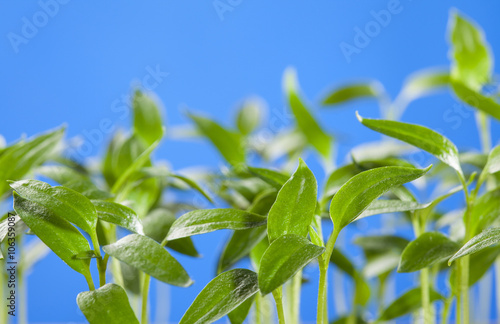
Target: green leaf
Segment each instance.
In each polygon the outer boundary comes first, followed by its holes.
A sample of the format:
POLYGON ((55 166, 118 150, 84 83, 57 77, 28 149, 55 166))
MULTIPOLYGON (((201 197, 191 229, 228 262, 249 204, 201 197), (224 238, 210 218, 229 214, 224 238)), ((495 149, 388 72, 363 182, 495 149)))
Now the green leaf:
POLYGON ((95 235, 97 219, 97 213, 95 208, 91 201, 76 191, 60 186, 53 187, 43 182, 35 180, 20 180, 22 181, 11 182, 10 186, 22 197, 43 206, 59 217, 65 219, 79 227, 90 235, 95 235))
POLYGON ((210 209, 206 210, 195 210, 187 213, 178 218, 172 225, 167 236, 168 241, 189 236, 207 233, 218 230, 223 229, 243 230, 244 229, 253 228, 265 225, 267 220, 266 217, 245 211, 234 209, 210 209))
POLYGON ((134 119, 133 119, 134 133, 138 135, 145 143, 148 146, 159 140, 163 137, 163 132, 162 117, 159 108, 153 99, 149 96, 138 90, 134 93, 133 104, 134 119))
POLYGON ((96 290, 78 293, 77 302, 80 309, 90 324, 123 324, 121 323, 139 324, 139 323, 131 307, 125 290, 117 284, 110 283, 96 290))
POLYGON ((248 167, 250 173, 256 176, 270 185, 279 190, 285 183, 290 178, 289 176, 278 171, 273 170, 269 169, 252 167, 248 167))
POLYGON ((92 182, 87 175, 73 168, 62 165, 53 165, 49 166, 45 166, 39 167, 36 171, 40 174, 49 178, 57 182, 63 186, 76 191, 80 193, 89 199, 99 199, 103 200, 112 198, 114 196, 109 193, 100 189, 95 185, 92 182))
POLYGON ((127 207, 117 203, 99 200, 92 200, 93 205, 94 205, 97 211, 99 219, 120 226, 133 232, 139 234, 144 234, 143 227, 136 214, 133 210, 127 207))
POLYGON ((492 225, 493 223, 499 219, 500 215, 500 188, 493 189, 495 190, 488 191, 474 201, 474 206, 471 210, 470 219, 471 221, 470 226, 470 230, 472 235, 476 235, 481 231, 492 225))
POLYGON ((412 75, 406 80, 400 95, 402 99, 408 102, 424 96, 433 91, 439 88, 449 85, 450 81, 450 76, 448 71, 430 70, 420 71, 412 75))
POLYGON ((384 254, 388 252, 395 252, 399 254, 406 248, 409 242, 408 240, 402 237, 393 235, 369 235, 367 236, 360 236, 355 239, 354 243, 362 248, 366 256, 368 257, 376 255, 384 254))
POLYGON ((50 210, 41 205, 23 198, 14 192, 14 209, 23 221, 38 237, 43 242, 60 258, 73 269, 88 278, 90 277, 90 269, 89 271, 90 260, 78 260, 73 258, 74 255, 90 250, 89 243, 81 233, 72 225, 67 221, 57 216, 50 210))
POLYGON ((152 239, 138 234, 131 234, 112 244, 104 246, 103 249, 107 254, 140 270, 163 282, 176 286, 185 287, 189 286, 193 283, 184 269, 175 258, 170 255, 166 249, 152 239))
POLYGON ((228 163, 233 166, 242 166, 245 162, 245 150, 242 139, 240 134, 226 129, 211 119, 189 113, 188 116, 196 125, 199 131, 213 144, 228 163))
POLYGON ((452 88, 455 94, 460 100, 469 105, 485 113, 498 120, 500 120, 500 104, 496 102, 493 98, 485 96, 478 92, 470 88, 464 84, 458 81, 452 81, 452 88))
POLYGON ((497 172, 500 172, 500 145, 495 146, 490 152, 488 156, 488 159, 485 168, 490 174, 493 174, 497 172))
POLYGON ((305 266, 324 252, 325 248, 313 244, 304 237, 294 234, 287 234, 277 238, 268 248, 262 256, 259 272, 259 288, 262 294, 265 295, 277 289, 292 277, 305 266))
POLYGON ((283 78, 283 88, 290 107, 295 117, 298 128, 305 136, 309 144, 315 148, 321 155, 324 159, 329 159, 332 152, 332 139, 321 127, 310 112, 299 96, 299 89, 296 71, 289 67, 285 72, 283 78))
POLYGON ((265 104, 258 98, 251 98, 244 101, 242 105, 239 109, 236 118, 236 123, 237 127, 241 134, 248 135, 254 131, 261 123, 264 116, 265 104))
MULTIPOLYGON (((350 316, 343 316, 338 318, 334 321, 329 323, 332 324, 350 324, 350 320, 351 320, 350 316)), ((358 324, 368 324, 368 322, 361 317, 359 316, 357 316, 355 320, 355 323, 358 324)))
POLYGON ((430 129, 423 126, 389 120, 366 119, 357 114, 358 119, 362 124, 375 131, 400 140, 426 151, 435 156, 440 160, 454 169, 462 176, 462 171, 460 165, 458 151, 455 145, 448 139, 442 135, 430 129))
POLYGON ((392 188, 414 180, 422 176, 429 170, 431 166, 425 169, 420 169, 405 167, 393 166, 377 168, 362 172, 352 178, 345 184, 341 188, 332 199, 330 207, 330 216, 335 226, 335 230, 339 231, 347 225, 355 220, 370 204, 373 201, 392 188))
POLYGON ((251 261, 254 268, 254 269, 259 270, 262 258, 262 257, 267 250, 269 246, 270 245, 268 240, 267 237, 262 240, 256 245, 254 247, 251 251, 250 256, 251 261))
POLYGON ((390 213, 410 211, 413 211, 426 208, 430 204, 420 204, 413 201, 405 201, 394 199, 382 199, 378 200, 375 200, 356 218, 357 220, 369 216, 390 213))
POLYGON ((356 83, 350 84, 337 88, 330 92, 322 102, 322 105, 336 105, 340 104, 357 99, 368 98, 380 98, 384 92, 383 86, 377 81, 370 81, 372 82, 360 83, 356 83))
MULTIPOLYGON (((398 298, 387 307, 382 313, 377 321, 388 321, 416 311, 422 307, 421 294, 421 287, 415 288, 408 291, 398 298)), ((444 299, 445 298, 432 289, 429 289, 430 301, 431 303, 435 301, 444 299)))
POLYGON ((316 207, 317 197, 317 184, 314 175, 303 161, 300 160, 298 168, 289 180, 283 186, 278 193, 276 200, 269 212, 267 229, 270 242, 272 242, 280 236, 286 234, 296 234, 302 236, 306 236, 308 232, 308 228, 312 221, 316 207))
POLYGON ((266 227, 262 226, 257 228, 235 231, 226 245, 219 259, 217 274, 226 270, 233 265, 238 261, 250 253, 253 248, 262 240, 267 236, 266 227))
POLYGON ((246 269, 235 269, 223 273, 219 275, 207 284, 206 286, 199 294, 183 316, 179 324, 193 324, 212 323, 228 314, 248 299, 257 293, 258 289, 257 273, 246 269))
POLYGON ((228 318, 229 318, 231 324, 243 324, 245 319, 246 319, 253 304, 255 298, 255 294, 251 297, 250 297, 228 314, 228 318))
POLYGON ((493 66, 493 61, 490 55, 489 45, 486 40, 483 31, 475 24, 464 17, 456 10, 450 11, 449 26, 449 31, 451 43, 451 51, 452 67, 451 74, 454 79, 459 80, 465 83, 470 87, 474 89, 478 89, 490 80, 493 66))
POLYGON ((409 243, 402 253, 400 263, 398 268, 398 272, 414 272, 431 266, 448 258, 457 252, 460 247, 459 244, 451 240, 446 236, 438 232, 428 232, 421 235, 413 241, 409 243))
POLYGON ((27 142, 19 142, 4 149, 0 157, 0 197, 9 190, 9 187, 5 180, 20 180, 34 168, 40 165, 52 157, 57 146, 62 140, 64 133, 64 127, 55 131, 34 138, 27 142))
POLYGON ((476 253, 492 245, 497 244, 500 240, 500 228, 491 228, 485 230, 471 239, 457 252, 449 259, 448 263, 449 265, 455 260, 467 255, 471 254, 476 253))
POLYGON ((356 277, 357 271, 353 264, 344 253, 341 252, 338 248, 334 248, 331 255, 330 262, 334 264, 337 268, 341 270, 352 278, 356 277))
MULTIPOLYGON (((142 221, 144 233, 149 237, 160 243, 164 240, 176 219, 174 214, 165 208, 157 208, 150 212, 142 221)), ((198 257, 200 256, 194 245, 192 240, 188 237, 178 239, 169 241, 166 246, 178 252, 189 256, 198 257)))

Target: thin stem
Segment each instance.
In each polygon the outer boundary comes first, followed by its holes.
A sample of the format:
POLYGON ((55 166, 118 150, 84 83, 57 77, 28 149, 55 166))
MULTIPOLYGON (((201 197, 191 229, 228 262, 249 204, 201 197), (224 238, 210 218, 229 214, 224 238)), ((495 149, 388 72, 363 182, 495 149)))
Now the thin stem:
POLYGON ((279 324, 285 324, 285 317, 283 308, 282 297, 282 288, 280 287, 273 291, 273 293, 272 293, 275 300, 276 306, 279 322, 279 324))
POLYGON ((453 300, 453 297, 451 296, 445 299, 444 304, 441 317, 441 324, 448 324, 449 314, 451 309, 451 305, 453 300))
POLYGON ((148 309, 147 311, 148 303, 148 299, 150 283, 150 275, 146 274, 144 274, 144 278, 142 290, 142 315, 141 324, 147 324, 148 322, 148 309))
POLYGON ((298 324, 300 315, 300 299, 302 280, 302 270, 297 273, 289 283, 286 288, 286 296, 287 312, 288 316, 287 319, 289 324, 298 324))
POLYGON ((258 293, 256 294, 255 303, 255 324, 261 324, 262 303, 262 297, 260 293, 258 293))
POLYGON ((327 294, 327 278, 329 263, 334 247, 340 231, 338 228, 334 228, 333 232, 327 242, 326 249, 322 256, 320 256, 319 261, 319 265, 320 273, 318 294, 317 315, 317 324, 323 324, 328 322, 327 294))
POLYGON ((95 290, 95 288, 92 277, 90 276, 92 275, 85 276, 90 292, 91 291, 95 290))
POLYGON ((425 268, 420 271, 420 276, 422 295, 422 301, 424 313, 423 315, 424 321, 424 323, 429 324, 430 324, 434 323, 434 316, 432 313, 429 291, 430 286, 429 285, 429 268, 425 268))
POLYGON ((469 279, 469 256, 465 256, 459 261, 462 263, 461 276, 461 289, 462 295, 463 317, 463 324, 469 324, 470 319, 469 310, 469 283, 468 285, 469 279))
POLYGON ((104 286, 106 283, 106 278, 107 264, 109 259, 109 255, 107 254, 101 259, 97 259, 97 265, 99 273, 100 287, 104 286))
POLYGON ((461 267, 462 263, 459 261, 460 262, 456 262, 456 276, 455 280, 456 282, 455 284, 457 292, 456 293, 456 323, 458 324, 462 323, 461 315, 462 305, 462 296, 460 287, 461 281, 461 267))
POLYGON ((481 142, 482 151, 487 154, 490 151, 491 147, 490 123, 489 118, 484 112, 480 111, 479 111, 477 112, 476 113, 476 119, 477 125, 479 129, 479 133, 481 142))

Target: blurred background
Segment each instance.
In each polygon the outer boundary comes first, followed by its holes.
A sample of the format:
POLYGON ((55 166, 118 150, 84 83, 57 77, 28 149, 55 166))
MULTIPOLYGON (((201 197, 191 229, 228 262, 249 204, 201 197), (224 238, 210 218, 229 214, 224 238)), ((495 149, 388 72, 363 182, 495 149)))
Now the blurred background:
MULTIPOLYGON (((354 112, 358 110, 365 117, 379 117, 379 111, 376 102, 361 101, 334 109, 320 108, 319 103, 328 90, 347 81, 378 79, 394 97, 408 75, 425 67, 448 67, 447 19, 450 8, 455 7, 482 26, 494 53, 500 53, 499 2, 382 0, 378 1, 272 1, 220 0, 193 3, 181 1, 113 2, 82 2, 67 0, 42 0, 38 1, 0 1, 0 32, 1 118, 0 133, 9 143, 24 135, 30 136, 66 123, 68 138, 79 138, 82 145, 75 156, 83 161, 101 156, 113 129, 130 126, 129 97, 133 88, 139 86, 156 93, 165 110, 167 132, 187 123, 185 109, 202 112, 227 125, 233 125, 236 107, 246 97, 258 95, 267 102, 268 114, 278 129, 290 125, 281 89, 281 78, 286 67, 295 66, 303 93, 324 128, 336 136, 339 147, 338 160, 343 161, 350 148, 364 141, 376 140, 380 137, 357 122, 354 112), (379 11, 390 9, 392 13, 360 47, 356 39, 357 32, 377 20, 379 11)), ((86 282, 52 254, 40 262, 28 278, 28 299, 30 323, 85 322, 75 301, 77 293, 86 289, 86 282)), ((185 289, 153 284, 152 309, 157 319, 177 322, 198 293, 214 275, 218 253, 228 232, 222 231, 192 238, 204 258, 195 259, 175 254, 196 283, 185 289), (169 304, 155 304, 157 294, 171 299, 169 304)), ((459 104, 447 91, 412 103, 402 119, 437 129, 456 143, 459 148, 480 148, 473 113, 459 104)), ((203 165, 217 168, 223 161, 211 146, 202 141, 182 141, 167 137, 155 154, 156 159, 166 160, 177 170, 203 165)), ((316 298, 303 298, 301 313, 304 321, 314 322, 316 298)), ((303 294, 316 296, 317 267, 304 271, 313 283, 304 287, 303 294)), ((312 153, 305 160, 320 179, 324 176, 317 158, 312 153)), ((415 275, 401 275, 395 284, 398 291, 411 286, 415 275)), ((492 135, 495 144, 500 137, 500 126, 493 120, 492 135)), ((365 231, 381 231, 369 223, 361 223, 365 231)))

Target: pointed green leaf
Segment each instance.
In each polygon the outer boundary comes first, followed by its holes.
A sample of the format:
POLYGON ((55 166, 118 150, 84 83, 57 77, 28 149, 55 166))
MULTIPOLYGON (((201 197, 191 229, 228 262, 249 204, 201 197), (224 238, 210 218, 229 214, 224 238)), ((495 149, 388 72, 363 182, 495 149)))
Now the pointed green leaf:
POLYGON ((358 119, 362 124, 375 131, 400 140, 426 151, 435 156, 440 160, 454 169, 460 174, 462 174, 459 158, 458 151, 455 145, 448 139, 442 135, 430 129, 423 126, 389 120, 380 120, 364 118, 357 114, 358 119))
POLYGON ((242 230, 244 229, 253 228, 265 225, 267 220, 266 217, 245 211, 234 209, 210 209, 206 210, 195 210, 187 213, 178 218, 172 225, 167 236, 168 241, 184 237, 212 232, 217 230, 224 229, 242 230))
POLYGON ((370 204, 373 201, 392 188, 414 180, 425 174, 431 168, 422 169, 394 166, 377 168, 362 172, 352 178, 345 184, 341 188, 332 199, 330 207, 330 215, 336 230, 340 231, 344 227, 355 220, 370 204))
POLYGON ((214 121, 208 118, 192 114, 188 114, 188 116, 196 125, 199 131, 208 139, 209 139, 228 163, 233 166, 242 166, 245 162, 245 151, 241 135, 232 131, 226 129, 214 121))
POLYGON ((189 286, 193 283, 184 269, 177 260, 170 255, 166 249, 152 239, 138 234, 131 234, 112 244, 104 246, 103 249, 107 254, 140 270, 163 282, 176 286, 185 287, 189 286))
POLYGON ((288 103, 295 117, 298 128, 305 136, 309 144, 315 148, 325 159, 329 159, 332 152, 332 139, 321 127, 310 112, 299 96, 299 89, 296 71, 289 67, 285 72, 283 78, 283 86, 288 103))
POLYGON ((80 293, 77 298, 77 302, 80 309, 90 324, 121 324, 125 323, 130 324, 139 324, 139 323, 130 305, 126 292, 118 285, 110 283, 105 285, 97 290, 84 292, 80 293))
POLYGON ((316 207, 317 197, 317 184, 314 175, 303 161, 300 160, 298 168, 289 180, 283 186, 278 193, 276 200, 269 212, 267 229, 270 242, 272 242, 280 236, 286 234, 296 234, 302 236, 306 236, 308 232, 308 228, 312 221, 316 207))
POLYGON ((357 99, 370 98, 380 98, 384 91, 383 86, 377 81, 370 81, 372 82, 360 83, 355 83, 342 86, 337 88, 330 92, 322 102, 322 105, 336 105, 340 104, 357 99))
POLYGON ((258 289, 257 273, 246 269, 235 269, 221 274, 208 283, 206 287, 201 291, 181 319, 179 324, 197 324, 212 323, 231 312, 248 299, 257 293, 258 289))
POLYGON ((493 66, 493 62, 490 53, 490 49, 483 32, 476 24, 468 20, 455 9, 450 13, 449 24, 449 31, 451 43, 451 50, 452 68, 451 73, 453 78, 463 82, 473 89, 477 89, 490 80, 493 66))
POLYGON ((294 234, 287 234, 277 238, 268 248, 262 256, 259 272, 259 288, 262 294, 265 295, 277 289, 292 277, 305 266, 324 252, 325 248, 313 244, 304 237, 294 234))
POLYGON ((43 206, 59 217, 65 219, 79 227, 90 235, 95 235, 97 219, 97 213, 95 207, 86 197, 75 191, 67 188, 58 186, 53 187, 43 182, 35 180, 20 180, 22 181, 11 182, 10 186, 22 197, 43 206))
POLYGON ((98 214, 99 219, 120 226, 133 232, 139 234, 144 234, 142 225, 137 216, 135 212, 131 209, 127 207, 117 203, 99 200, 91 200, 96 209, 98 214))
MULTIPOLYGON (((421 292, 421 287, 409 290, 394 301, 385 309, 383 311, 377 321, 388 321, 416 311, 422 307, 421 292)), ((444 299, 445 298, 432 289, 429 289, 430 301, 431 302, 444 299)))
MULTIPOLYGON (((150 212, 142 221, 144 233, 149 237, 160 243, 164 240, 176 219, 174 214, 165 208, 157 208, 150 212)), ((178 252, 189 256, 196 257, 200 256, 190 237, 186 237, 169 241, 166 246, 178 252)))
POLYGON ((148 146, 159 140, 163 137, 163 132, 162 117, 159 109, 153 98, 138 90, 134 93, 133 102, 133 106, 134 118, 133 116, 134 133, 138 135, 148 146))
POLYGON ((413 241, 409 243, 402 253, 398 269, 398 272, 413 272, 421 270, 446 259, 447 259, 457 252, 461 245, 451 240, 445 235, 438 232, 428 232, 421 235, 413 241))
POLYGON ((485 230, 471 239, 457 252, 449 259, 448 264, 450 264, 455 260, 467 255, 471 254, 476 253, 492 245, 497 244, 500 240, 500 228, 491 228, 485 230))
POLYGON ((4 149, 0 157, 0 197, 6 192, 8 191, 9 187, 5 180, 19 180, 22 178, 33 169, 52 157, 57 146, 62 140, 64 133, 64 127, 55 131, 47 133, 31 139, 27 142, 22 141, 15 144, 4 149))
POLYGON ((57 216, 50 210, 41 205, 23 198, 14 192, 14 209, 26 225, 60 258, 73 269, 88 278, 90 277, 89 260, 78 260, 73 258, 74 255, 90 250, 89 243, 81 233, 72 225, 67 221, 57 216))

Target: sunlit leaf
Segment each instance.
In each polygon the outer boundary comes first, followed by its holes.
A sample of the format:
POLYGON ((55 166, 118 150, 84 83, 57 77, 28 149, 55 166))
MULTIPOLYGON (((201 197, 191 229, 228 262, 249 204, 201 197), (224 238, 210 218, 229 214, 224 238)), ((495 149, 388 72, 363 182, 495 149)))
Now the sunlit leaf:
POLYGON ((131 209, 127 207, 117 203, 107 201, 97 200, 91 200, 96 209, 98 214, 99 219, 122 227, 138 234, 144 234, 142 225, 137 216, 135 212, 131 209))
POLYGON ((471 239, 457 252, 449 259, 448 263, 451 264, 455 260, 470 254, 476 253, 492 245, 497 244, 500 240, 500 228, 491 228, 485 230, 471 239))

